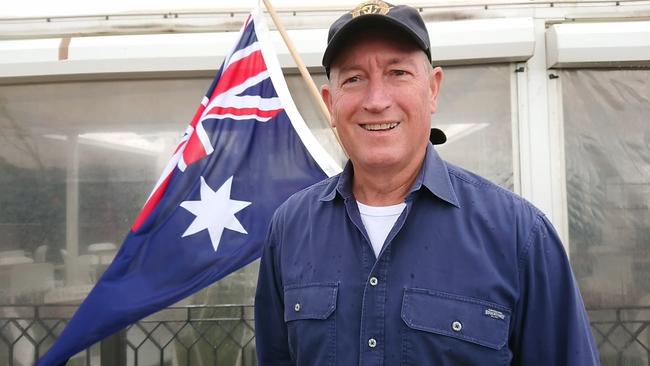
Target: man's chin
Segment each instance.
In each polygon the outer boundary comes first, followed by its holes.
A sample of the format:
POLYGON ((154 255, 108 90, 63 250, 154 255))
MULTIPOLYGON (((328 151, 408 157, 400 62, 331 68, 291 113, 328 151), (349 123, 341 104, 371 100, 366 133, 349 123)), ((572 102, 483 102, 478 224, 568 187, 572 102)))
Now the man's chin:
MULTIPOLYGON (((360 166, 367 170, 381 170, 383 169, 388 170, 394 168, 399 167, 404 164, 404 160, 397 158, 396 154, 387 153, 383 153, 378 152, 371 154, 367 155, 364 159, 358 159, 355 165, 360 166)), ((354 159, 352 163, 355 163, 354 159)))

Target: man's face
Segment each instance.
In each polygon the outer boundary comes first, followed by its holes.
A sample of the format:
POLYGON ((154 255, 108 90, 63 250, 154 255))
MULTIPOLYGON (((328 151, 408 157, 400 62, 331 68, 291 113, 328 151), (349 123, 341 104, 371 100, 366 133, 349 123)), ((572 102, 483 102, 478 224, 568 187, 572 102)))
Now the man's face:
POLYGON ((331 123, 337 130, 342 143, 354 165, 363 169, 402 169, 415 160, 422 161, 429 138, 431 114, 436 111, 438 91, 442 80, 442 69, 431 69, 425 54, 406 36, 398 32, 380 31, 376 29, 362 32, 339 53, 331 66, 330 83, 322 87, 322 96, 331 113, 331 123))

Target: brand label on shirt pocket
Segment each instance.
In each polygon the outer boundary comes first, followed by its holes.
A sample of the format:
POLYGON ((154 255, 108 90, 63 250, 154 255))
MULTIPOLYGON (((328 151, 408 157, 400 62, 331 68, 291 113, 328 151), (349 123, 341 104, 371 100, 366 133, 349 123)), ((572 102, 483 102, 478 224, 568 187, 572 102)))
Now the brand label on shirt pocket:
POLYGON ((510 309, 497 304, 481 300, 432 290, 410 288, 404 290, 401 316, 406 325, 410 328, 456 338, 494 349, 499 350, 507 343, 509 324, 511 316, 510 309))
POLYGON ((285 286, 284 293, 284 318, 286 322, 303 319, 327 319, 334 311, 336 307, 338 288, 338 283, 312 283, 308 284, 292 285, 285 286))

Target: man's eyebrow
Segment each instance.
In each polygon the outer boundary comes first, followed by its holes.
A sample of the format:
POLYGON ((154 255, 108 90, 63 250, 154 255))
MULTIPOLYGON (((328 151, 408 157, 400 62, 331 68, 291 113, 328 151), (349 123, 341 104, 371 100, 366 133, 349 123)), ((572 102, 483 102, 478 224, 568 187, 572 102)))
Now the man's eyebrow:
POLYGON ((395 57, 390 59, 389 59, 386 64, 389 66, 391 66, 397 64, 416 64, 411 58, 399 57, 395 57))
POLYGON ((353 64, 351 65, 342 65, 337 69, 339 69, 339 73, 342 73, 355 70, 359 70, 361 69, 361 65, 357 64, 353 64))
MULTIPOLYGON (((401 57, 395 57, 386 61, 386 65, 391 66, 397 64, 416 64, 416 62, 409 58, 401 57)), ((342 65, 338 67, 340 73, 362 69, 362 66, 359 64, 352 64, 350 65, 342 65)))

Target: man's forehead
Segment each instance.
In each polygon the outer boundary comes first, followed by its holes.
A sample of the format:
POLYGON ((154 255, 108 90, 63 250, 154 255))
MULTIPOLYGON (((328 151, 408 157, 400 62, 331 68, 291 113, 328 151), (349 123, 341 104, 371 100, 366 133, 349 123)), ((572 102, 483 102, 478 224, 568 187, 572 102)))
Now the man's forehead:
MULTIPOLYGON (((412 66, 416 66, 417 64, 416 59, 407 55, 393 55, 380 52, 376 52, 372 54, 365 53, 363 56, 365 56, 366 60, 371 58, 376 61, 379 65, 384 67, 397 65, 412 66)), ((342 55, 340 62, 333 64, 333 69, 335 69, 342 73, 355 70, 364 69, 365 65, 364 60, 359 60, 358 56, 356 58, 342 55)))

